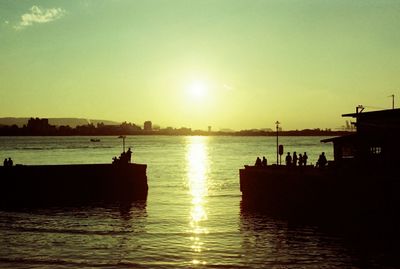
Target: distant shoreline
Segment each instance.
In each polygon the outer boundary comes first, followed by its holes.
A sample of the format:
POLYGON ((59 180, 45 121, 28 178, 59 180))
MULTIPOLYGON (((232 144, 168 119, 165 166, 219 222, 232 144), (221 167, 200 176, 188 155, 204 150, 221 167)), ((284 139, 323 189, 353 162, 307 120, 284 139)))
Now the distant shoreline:
MULTIPOLYGON (((276 131, 269 129, 252 129, 236 131, 231 130, 221 131, 211 131, 211 127, 208 131, 200 130, 194 130, 185 127, 177 128, 168 127, 166 128, 152 128, 151 123, 146 121, 143 129, 136 124, 124 122, 119 125, 107 125, 103 123, 98 123, 95 125, 92 123, 71 127, 68 125, 57 126, 49 124, 49 119, 30 118, 25 126, 20 127, 16 125, 0 125, 0 136, 110 136, 133 135, 168 135, 177 136, 181 135, 188 136, 276 136, 276 131), (145 124, 150 123, 147 127, 145 124)), ((333 131, 330 129, 322 129, 317 128, 313 129, 293 130, 283 130, 279 129, 279 136, 341 136, 352 133, 353 129, 349 130, 333 131)))
MULTIPOLYGON (((6 136, 15 137, 38 136, 46 137, 69 136, 84 136, 88 137, 105 136, 118 136, 122 135, 133 136, 195 136, 226 136, 249 137, 276 137, 276 132, 249 132, 249 133, 240 131, 236 132, 211 132, 203 131, 181 132, 173 132, 151 131, 147 131, 131 133, 113 133, 109 134, 101 133, 90 133, 58 134, 54 133, 50 134, 36 133, 30 133, 18 134, 4 133, 0 131, 0 136, 4 137, 6 136)), ((306 136, 310 137, 315 136, 341 136, 351 134, 355 132, 343 131, 323 131, 315 132, 293 131, 282 131, 278 133, 280 137, 289 137, 306 136)))

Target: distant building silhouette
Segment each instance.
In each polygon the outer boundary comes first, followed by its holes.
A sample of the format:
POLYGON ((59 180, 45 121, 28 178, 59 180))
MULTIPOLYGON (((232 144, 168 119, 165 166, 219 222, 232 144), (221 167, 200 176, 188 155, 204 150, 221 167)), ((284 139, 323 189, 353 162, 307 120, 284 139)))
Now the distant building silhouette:
POLYGON ((212 127, 210 126, 208 126, 208 132, 211 132, 212 127))
POLYGON ((48 119, 32 118, 30 118, 27 123, 26 127, 31 133, 41 135, 49 135, 55 132, 56 130, 55 126, 50 125, 48 119))
POLYGON ((27 128, 32 129, 45 129, 49 127, 50 126, 49 123, 48 119, 32 118, 28 119, 27 128))
POLYGON ((144 124, 144 130, 147 131, 152 131, 152 122, 150 121, 145 121, 144 124))

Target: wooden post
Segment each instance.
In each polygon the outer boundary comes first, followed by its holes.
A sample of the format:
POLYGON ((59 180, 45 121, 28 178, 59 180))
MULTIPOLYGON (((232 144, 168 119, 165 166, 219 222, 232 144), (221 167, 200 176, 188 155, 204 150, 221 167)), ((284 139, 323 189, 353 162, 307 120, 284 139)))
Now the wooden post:
POLYGON ((279 126, 280 122, 278 121, 275 122, 276 126, 276 165, 279 165, 279 139, 278 141, 279 133, 279 126))

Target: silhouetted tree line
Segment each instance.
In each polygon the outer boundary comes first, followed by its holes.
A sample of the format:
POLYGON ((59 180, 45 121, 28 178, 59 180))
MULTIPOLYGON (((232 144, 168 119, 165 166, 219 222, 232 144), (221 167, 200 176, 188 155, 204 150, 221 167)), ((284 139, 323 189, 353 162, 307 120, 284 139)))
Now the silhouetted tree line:
MULTIPOLYGON (((110 135, 205 135, 228 136, 275 136, 277 132, 270 130, 243 130, 235 132, 221 131, 214 132, 214 131, 193 130, 190 128, 183 127, 179 128, 168 127, 163 129, 158 128, 154 130, 145 130, 138 126, 132 123, 124 122, 119 125, 106 125, 102 123, 81 125, 74 128, 68 126, 58 126, 50 125, 47 119, 31 118, 26 125, 20 128, 16 125, 8 126, 0 126, 0 136, 69 136, 80 135, 87 136, 110 135)), ((344 131, 333 131, 330 129, 305 129, 303 130, 279 131, 279 136, 341 136, 350 132, 344 131)))

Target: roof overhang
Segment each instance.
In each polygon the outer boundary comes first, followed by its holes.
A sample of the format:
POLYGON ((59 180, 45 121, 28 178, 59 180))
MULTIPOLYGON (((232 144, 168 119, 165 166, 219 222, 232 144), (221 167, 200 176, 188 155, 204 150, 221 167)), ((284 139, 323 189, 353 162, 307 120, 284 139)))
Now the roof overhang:
POLYGON ((362 116, 360 117, 365 117, 372 116, 372 117, 376 116, 380 116, 385 117, 389 115, 398 114, 400 114, 400 108, 395 108, 397 109, 390 109, 374 111, 365 112, 355 113, 342 114, 342 117, 352 117, 356 118, 362 116))
POLYGON ((320 142, 326 143, 331 142, 350 142, 355 140, 358 139, 358 135, 355 133, 353 134, 343 136, 335 137, 321 140, 320 142))

